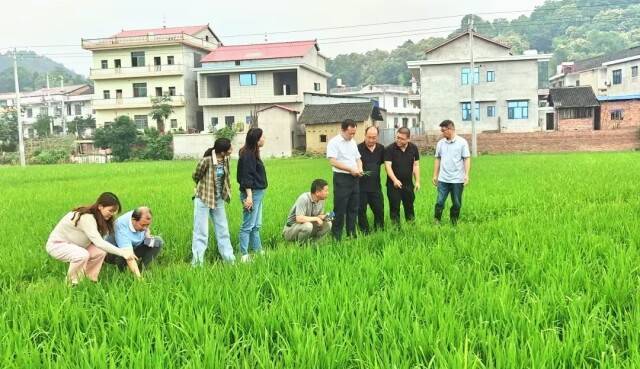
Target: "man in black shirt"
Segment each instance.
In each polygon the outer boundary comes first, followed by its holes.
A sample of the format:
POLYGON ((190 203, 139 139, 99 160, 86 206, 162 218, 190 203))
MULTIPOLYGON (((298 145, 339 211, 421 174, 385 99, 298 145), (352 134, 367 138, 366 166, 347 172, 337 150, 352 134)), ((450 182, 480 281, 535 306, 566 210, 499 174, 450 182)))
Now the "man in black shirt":
POLYGON ((414 208, 413 204, 415 199, 414 189, 419 191, 420 185, 419 153, 417 146, 410 142, 410 129, 403 127, 397 130, 395 142, 386 147, 384 155, 385 167, 387 174, 387 193, 390 209, 390 215, 391 221, 397 225, 400 225, 400 202, 403 205, 406 221, 410 221, 414 219, 414 208), (412 182, 415 178, 415 184, 412 182))
POLYGON ((381 165, 384 164, 384 146, 378 143, 378 128, 374 126, 370 126, 365 131, 365 140, 358 145, 364 172, 366 175, 360 178, 360 197, 358 219, 358 223, 360 230, 364 233, 369 233, 370 230, 367 218, 367 205, 370 206, 374 216, 374 228, 378 230, 383 228, 384 222, 384 205, 380 180, 381 165))

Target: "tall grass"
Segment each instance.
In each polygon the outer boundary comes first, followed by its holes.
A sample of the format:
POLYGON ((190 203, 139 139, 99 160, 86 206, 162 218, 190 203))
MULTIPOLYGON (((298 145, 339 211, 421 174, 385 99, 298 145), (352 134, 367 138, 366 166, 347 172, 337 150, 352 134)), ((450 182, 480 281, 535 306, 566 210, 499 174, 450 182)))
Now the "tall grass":
MULTIPOLYGON (((470 186, 465 190, 462 217, 458 227, 431 225, 436 190, 428 186, 433 162, 423 157, 423 187, 416 201, 417 222, 398 231, 388 227, 384 232, 315 248, 301 248, 281 241, 281 230, 292 202, 317 177, 331 178, 327 162, 316 159, 271 160, 266 163, 270 183, 265 202, 263 239, 269 254, 248 265, 226 266, 218 260, 212 233, 206 268, 193 270, 188 264, 193 216, 190 175, 194 162, 176 162, 16 168, 0 168, 0 367, 9 368, 465 368, 640 368, 640 310, 638 304, 640 213, 638 153, 598 154, 487 156, 474 161, 470 186), (101 191, 117 192, 127 209, 146 203, 154 210, 153 230, 166 238, 166 248, 143 282, 133 281, 130 275, 105 264, 98 284, 87 282, 72 290, 63 283, 66 265, 49 258, 44 249, 45 240, 58 219, 74 205, 91 202, 101 191)), ((227 210, 235 249, 241 208, 236 189, 227 210)))

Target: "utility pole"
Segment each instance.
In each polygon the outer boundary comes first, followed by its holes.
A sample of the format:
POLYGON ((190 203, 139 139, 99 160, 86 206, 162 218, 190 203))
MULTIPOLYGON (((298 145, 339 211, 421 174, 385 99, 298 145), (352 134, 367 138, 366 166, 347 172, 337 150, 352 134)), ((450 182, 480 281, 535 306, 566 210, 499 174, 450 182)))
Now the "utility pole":
POLYGON ((473 30, 474 22, 473 15, 471 15, 468 31, 469 35, 470 66, 470 72, 471 76, 470 87, 471 85, 470 92, 471 115, 472 127, 472 156, 477 158, 477 129, 476 125, 475 92, 475 68, 473 47, 474 33, 474 28, 473 30))
POLYGON ((21 112, 20 95, 18 75, 17 62, 17 49, 14 48, 13 58, 14 64, 14 79, 16 102, 16 114, 18 126, 19 147, 19 151, 20 163, 22 167, 26 167, 25 152, 23 133, 23 128, 21 116, 21 112))
MULTIPOLYGON (((49 75, 47 72, 46 77, 46 85, 47 89, 45 97, 47 106, 47 118, 49 121, 50 131, 50 135, 53 136, 53 119, 51 116, 50 92, 50 84, 49 75)), ((55 113, 53 115, 55 118, 55 113)))
POLYGON ((67 131, 66 124, 66 108, 64 100, 66 96, 64 92, 64 76, 60 75, 61 95, 61 113, 62 129, 63 135, 66 135, 67 131))

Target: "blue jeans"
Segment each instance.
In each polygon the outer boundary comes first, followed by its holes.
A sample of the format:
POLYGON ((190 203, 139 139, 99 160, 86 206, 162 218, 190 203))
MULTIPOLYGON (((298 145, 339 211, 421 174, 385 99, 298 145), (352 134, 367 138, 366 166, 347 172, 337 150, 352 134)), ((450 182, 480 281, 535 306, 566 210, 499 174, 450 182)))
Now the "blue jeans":
POLYGON ((452 204, 450 211, 450 219, 453 224, 457 223, 459 217, 462 204, 462 195, 464 188, 464 183, 447 183, 439 181, 437 188, 438 194, 436 203, 434 216, 436 220, 440 221, 447 197, 451 193, 452 204))
MULTIPOLYGON (((250 244, 254 252, 259 252, 262 248, 260 234, 260 230, 262 223, 262 210, 263 200, 265 193, 265 189, 259 190, 254 189, 252 192, 253 206, 251 212, 243 208, 243 221, 240 230, 239 238, 240 246, 240 250, 243 255, 247 255, 250 244)), ((242 204, 248 196, 241 190, 240 198, 242 204)))
POLYGON ((204 261, 204 255, 208 245, 209 226, 208 219, 210 217, 214 225, 216 240, 219 252, 224 261, 234 263, 235 259, 230 239, 229 229, 225 209, 225 204, 223 199, 219 197, 216 200, 216 208, 212 209, 199 198, 195 196, 194 201, 194 223, 192 245, 192 266, 201 265, 204 261))

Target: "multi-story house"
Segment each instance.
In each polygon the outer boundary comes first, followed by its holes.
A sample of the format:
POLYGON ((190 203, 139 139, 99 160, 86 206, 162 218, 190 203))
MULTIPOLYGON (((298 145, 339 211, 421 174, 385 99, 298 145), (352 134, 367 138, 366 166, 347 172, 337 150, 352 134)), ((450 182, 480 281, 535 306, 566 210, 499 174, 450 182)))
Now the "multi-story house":
POLYGON ((541 106, 545 105, 548 92, 548 61, 552 56, 531 51, 521 55, 512 55, 510 47, 487 37, 474 33, 473 51, 475 62, 474 72, 470 70, 469 39, 469 32, 464 32, 425 52, 425 59, 408 62, 408 66, 419 85, 420 97, 420 115, 427 131, 438 131, 440 122, 446 119, 455 121, 458 132, 467 133, 471 132, 472 110, 476 123, 477 131, 520 132, 538 131, 545 129, 546 114, 540 114, 541 106), (475 107, 471 107, 471 83, 475 88, 475 107))
POLYGON ((110 37, 95 39, 82 39, 82 45, 84 49, 92 51, 93 57, 90 79, 94 81, 95 97, 93 103, 96 114, 96 122, 99 127, 115 120, 118 116, 125 115, 134 120, 138 128, 156 127, 161 131, 189 130, 194 131, 203 129, 202 111, 198 104, 197 95, 198 91, 196 74, 193 69, 201 66, 201 59, 222 44, 208 25, 197 26, 122 31, 110 37), (152 122, 149 116, 153 102, 152 97, 170 95, 170 104, 173 108, 173 112, 166 121, 152 122))
POLYGON ((557 67, 557 74, 550 78, 550 86, 555 87, 567 87, 590 86, 597 96, 617 96, 640 93, 640 77, 638 71, 640 64, 640 46, 635 47, 592 58, 576 61, 565 62, 557 67))
MULTIPOLYGON (((550 78, 551 86, 558 88, 571 88, 583 86, 589 86, 597 97, 599 104, 596 110, 594 129, 606 129, 629 128, 640 126, 640 46, 631 48, 587 59, 571 62, 563 62, 557 69, 557 74, 550 78)), ((589 106, 581 106, 582 110, 588 111, 589 106)))
MULTIPOLYGON (((52 118, 50 128, 54 134, 66 132, 69 125, 76 117, 89 118, 93 115, 92 101, 93 95, 93 88, 89 85, 84 84, 80 85, 72 85, 60 87, 45 88, 30 92, 22 92, 20 95, 21 111, 21 120, 23 124, 23 133, 25 138, 32 138, 36 137, 36 132, 34 126, 39 116, 46 116, 52 118)), ((0 106, 9 107, 14 107, 16 103, 15 98, 15 93, 8 93, 4 94, 0 94, 0 106)))
POLYGON ((331 89, 331 94, 337 95, 365 97, 377 102, 377 106, 386 110, 386 121, 382 123, 382 128, 388 128, 392 129, 402 127, 407 127, 411 128, 420 127, 420 109, 413 104, 409 99, 410 91, 409 87, 394 85, 369 85, 361 87, 338 87, 331 89))
POLYGON ((244 124, 250 124, 259 110, 275 104, 299 112, 303 110, 305 92, 327 93, 327 80, 330 75, 325 69, 326 57, 319 52, 319 47, 316 41, 304 41, 225 46, 218 47, 202 59, 202 67, 197 69, 199 84, 199 103, 203 108, 204 117, 208 130, 218 129, 226 126, 243 128, 244 124))

